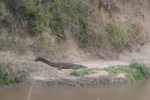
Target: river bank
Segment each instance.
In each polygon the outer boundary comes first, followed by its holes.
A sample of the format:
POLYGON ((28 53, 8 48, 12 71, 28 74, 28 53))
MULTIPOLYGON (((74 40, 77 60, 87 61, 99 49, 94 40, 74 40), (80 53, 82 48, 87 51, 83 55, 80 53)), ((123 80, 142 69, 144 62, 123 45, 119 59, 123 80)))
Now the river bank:
POLYGON ((69 69, 71 70, 66 69, 60 70, 57 69, 42 63, 36 63, 31 61, 29 62, 16 62, 14 61, 11 66, 15 66, 15 69, 19 70, 19 72, 23 72, 24 74, 23 78, 24 77, 22 82, 9 85, 1 85, 1 87, 27 87, 31 86, 32 82, 34 82, 34 87, 38 87, 59 86, 87 86, 104 85, 123 84, 128 84, 133 83, 137 81, 140 81, 144 79, 149 78, 149 73, 145 69, 141 68, 143 67, 142 63, 137 62, 133 62, 132 65, 133 65, 132 68, 128 67, 132 64, 128 65, 118 65, 110 66, 103 68, 97 68, 91 67, 93 68, 88 67, 87 69, 73 70, 69 69), (147 75, 143 75, 143 72, 138 72, 142 69, 147 75), (137 69, 133 67, 137 67, 139 69, 137 69))

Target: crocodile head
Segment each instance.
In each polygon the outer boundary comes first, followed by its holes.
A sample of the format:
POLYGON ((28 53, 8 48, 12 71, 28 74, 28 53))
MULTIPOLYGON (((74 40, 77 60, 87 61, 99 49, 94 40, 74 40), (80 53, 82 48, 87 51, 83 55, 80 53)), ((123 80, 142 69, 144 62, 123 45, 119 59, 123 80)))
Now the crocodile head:
POLYGON ((40 61, 44 60, 42 59, 44 58, 39 57, 35 59, 35 62, 40 61))

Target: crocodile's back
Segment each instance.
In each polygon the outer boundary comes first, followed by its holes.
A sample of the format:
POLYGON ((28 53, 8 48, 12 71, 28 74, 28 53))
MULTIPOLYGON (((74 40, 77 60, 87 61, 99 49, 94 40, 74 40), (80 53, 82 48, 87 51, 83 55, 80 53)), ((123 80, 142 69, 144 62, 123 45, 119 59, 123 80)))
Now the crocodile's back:
POLYGON ((59 66, 59 68, 64 69, 77 69, 75 70, 83 68, 87 68, 87 67, 82 65, 70 63, 61 62, 59 63, 54 63, 58 65, 56 66, 59 66))
POLYGON ((70 63, 62 62, 58 63, 49 61, 43 58, 40 57, 35 60, 36 61, 40 61, 45 63, 51 66, 59 69, 59 70, 64 69, 75 69, 75 70, 83 68, 87 68, 87 67, 82 65, 70 63))

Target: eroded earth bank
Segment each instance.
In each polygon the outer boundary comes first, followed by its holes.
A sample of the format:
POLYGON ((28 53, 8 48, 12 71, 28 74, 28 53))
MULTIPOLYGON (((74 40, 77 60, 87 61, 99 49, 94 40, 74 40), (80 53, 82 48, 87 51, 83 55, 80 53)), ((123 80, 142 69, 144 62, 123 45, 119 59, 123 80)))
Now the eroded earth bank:
POLYGON ((150 14, 150 2, 146 0, 76 0, 56 0, 0 0, 0 83, 5 84, 0 86, 29 86, 34 82, 34 86, 40 87, 47 86, 78 86, 101 85, 124 84, 132 83, 149 78, 150 54, 150 39, 149 35, 150 29, 149 30, 150 14), (86 69, 81 69, 77 70, 67 69, 58 70, 58 69, 40 62, 35 62, 36 57, 42 57, 54 62, 67 62, 75 64, 79 64, 89 67, 86 69), (12 85, 7 84, 12 83, 12 85))

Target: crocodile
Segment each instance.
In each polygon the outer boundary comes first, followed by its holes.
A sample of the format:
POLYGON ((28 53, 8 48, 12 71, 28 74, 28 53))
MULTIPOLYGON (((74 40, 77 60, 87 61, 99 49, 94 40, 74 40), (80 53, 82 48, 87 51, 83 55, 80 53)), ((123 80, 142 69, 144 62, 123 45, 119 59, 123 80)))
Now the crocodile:
POLYGON ((52 62, 40 57, 38 57, 38 59, 37 57, 35 61, 37 62, 38 61, 44 62, 44 63, 53 67, 58 68, 58 70, 65 69, 72 69, 77 70, 83 68, 87 68, 87 67, 82 65, 70 63, 63 62, 57 63, 59 62, 52 62))

